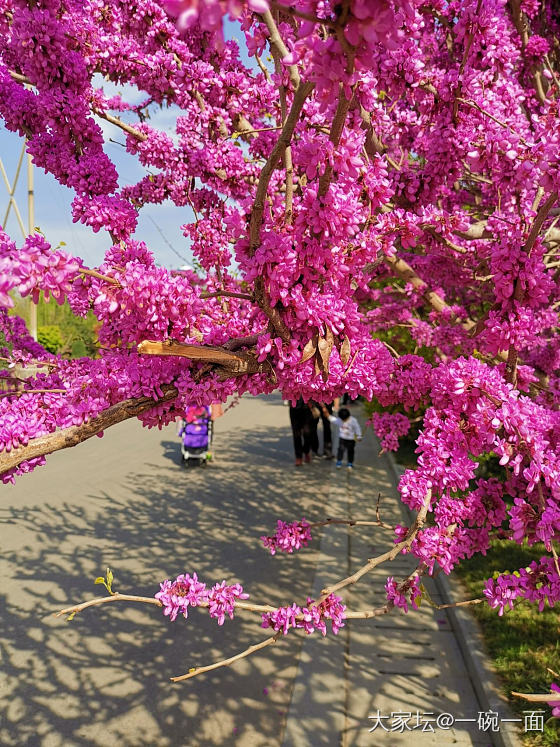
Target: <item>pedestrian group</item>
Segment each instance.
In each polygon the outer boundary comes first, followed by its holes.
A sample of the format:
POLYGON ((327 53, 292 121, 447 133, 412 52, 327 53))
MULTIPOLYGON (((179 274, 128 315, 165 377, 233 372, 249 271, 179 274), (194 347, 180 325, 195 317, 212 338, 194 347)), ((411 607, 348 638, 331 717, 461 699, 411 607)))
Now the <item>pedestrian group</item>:
POLYGON ((362 437, 361 429, 357 420, 345 406, 338 409, 338 399, 331 403, 321 403, 313 401, 304 402, 303 398, 299 398, 296 403, 290 405, 290 419, 292 430, 295 455, 295 466, 299 467, 312 461, 312 457, 322 457, 328 460, 333 459, 333 427, 338 429, 338 446, 336 456, 336 467, 341 469, 344 456, 346 453, 347 469, 353 469, 355 447, 356 441, 360 441, 362 437), (322 424, 323 436, 323 449, 319 455, 319 439, 318 432, 319 420, 322 424), (332 414, 337 410, 337 415, 332 414))

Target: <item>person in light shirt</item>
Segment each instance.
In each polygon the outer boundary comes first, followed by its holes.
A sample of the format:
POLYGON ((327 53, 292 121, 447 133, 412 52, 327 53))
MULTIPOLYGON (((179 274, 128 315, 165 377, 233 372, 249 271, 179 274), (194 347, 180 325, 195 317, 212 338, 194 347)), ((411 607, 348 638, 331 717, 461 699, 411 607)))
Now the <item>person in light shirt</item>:
POLYGON ((337 453, 337 458, 336 467, 341 469, 344 452, 347 451, 347 465, 348 469, 352 469, 353 465, 355 446, 355 442, 362 440, 362 435, 360 426, 356 418, 352 416, 347 408, 340 408, 336 421, 339 429, 339 443, 337 453))

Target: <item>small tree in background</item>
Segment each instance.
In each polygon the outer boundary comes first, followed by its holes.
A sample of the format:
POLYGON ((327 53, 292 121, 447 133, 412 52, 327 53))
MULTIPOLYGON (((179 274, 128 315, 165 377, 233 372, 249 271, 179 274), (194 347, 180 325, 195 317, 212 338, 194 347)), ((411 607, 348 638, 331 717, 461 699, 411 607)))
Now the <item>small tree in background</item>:
POLYGON ((38 343, 44 347, 49 353, 55 354, 59 352, 62 346, 63 340, 59 327, 52 325, 40 326, 37 332, 38 343))

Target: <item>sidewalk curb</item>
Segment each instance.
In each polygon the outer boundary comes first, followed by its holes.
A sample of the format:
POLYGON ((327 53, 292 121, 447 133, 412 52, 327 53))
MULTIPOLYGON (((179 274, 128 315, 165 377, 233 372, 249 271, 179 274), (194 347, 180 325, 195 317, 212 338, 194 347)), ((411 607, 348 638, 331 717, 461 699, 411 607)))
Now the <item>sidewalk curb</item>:
MULTIPOLYGON (((463 608, 452 608, 446 610, 473 685, 478 701, 483 712, 493 711, 508 719, 514 718, 508 702, 501 692, 497 674, 486 659, 483 638, 478 624, 469 611, 463 608)), ((511 722, 500 726, 500 731, 487 733, 495 747, 523 747, 518 731, 511 722)), ((434 580, 445 603, 450 604, 457 601, 452 582, 457 579, 452 572, 449 577, 439 574, 434 580)), ((392 453, 384 453, 389 472, 392 476, 396 487, 400 479, 400 472, 392 453)))

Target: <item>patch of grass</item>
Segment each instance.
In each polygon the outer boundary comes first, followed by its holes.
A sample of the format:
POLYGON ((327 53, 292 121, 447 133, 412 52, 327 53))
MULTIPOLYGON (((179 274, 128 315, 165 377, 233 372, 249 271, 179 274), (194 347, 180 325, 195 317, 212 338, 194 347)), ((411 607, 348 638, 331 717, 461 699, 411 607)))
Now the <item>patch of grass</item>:
POLYGON ((415 438, 418 434, 416 431, 412 436, 408 435, 407 437, 399 439, 399 448, 395 455, 396 460, 399 464, 408 469, 415 469, 417 466, 417 459, 415 438))
MULTIPOLYGON (((495 610, 484 604, 474 606, 471 610, 480 623, 488 651, 502 680, 503 690, 510 702, 513 711, 523 718, 523 711, 540 708, 544 709, 545 727, 543 732, 528 732, 524 737, 524 744, 528 747, 558 747, 560 743, 560 721, 551 717, 551 709, 545 704, 532 704, 509 695, 510 691, 527 692, 549 692, 552 676, 547 671, 547 666, 560 673, 560 620, 557 610, 546 608, 540 613, 537 606, 526 602, 521 602, 500 618, 495 610)), ((492 545, 486 556, 477 556, 463 562, 456 571, 468 590, 469 598, 480 597, 486 580, 497 570, 514 571, 547 554, 544 546, 523 547, 506 540, 496 540, 492 545)))

